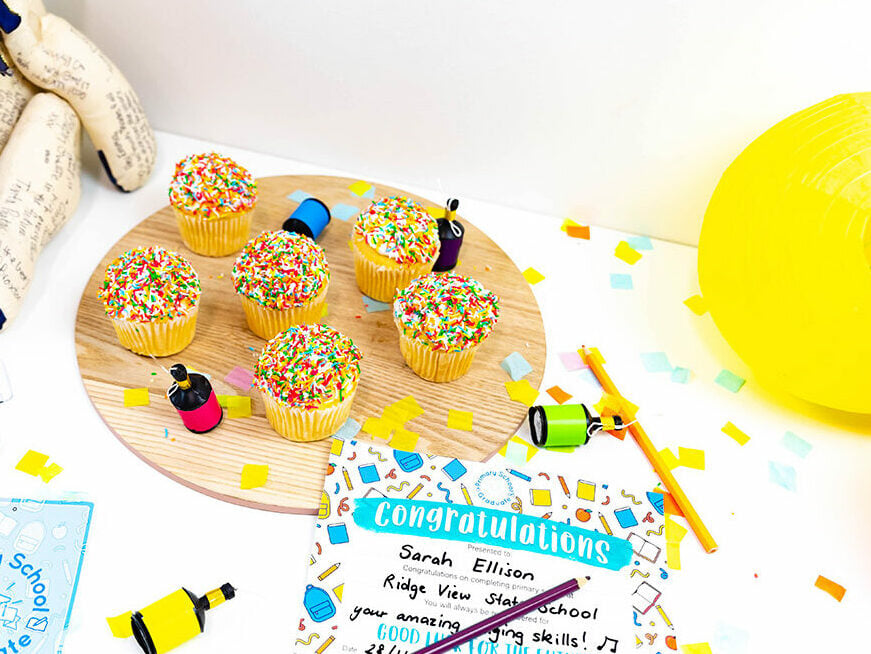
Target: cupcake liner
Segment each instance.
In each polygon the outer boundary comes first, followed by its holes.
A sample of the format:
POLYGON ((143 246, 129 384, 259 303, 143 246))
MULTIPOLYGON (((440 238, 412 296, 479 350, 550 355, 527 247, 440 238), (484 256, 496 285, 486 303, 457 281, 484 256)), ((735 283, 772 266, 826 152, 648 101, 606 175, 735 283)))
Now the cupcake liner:
POLYGON ((455 352, 436 351, 429 347, 405 335, 400 328, 400 350, 410 368, 420 377, 427 380, 437 382, 447 382, 456 380, 466 374, 471 366, 478 346, 455 352))
POLYGON ((356 390, 356 385, 351 392, 339 403, 327 407, 312 409, 305 409, 288 406, 277 401, 269 393, 260 392, 265 406, 267 418, 275 431, 281 436, 289 440, 297 442, 310 442, 324 439, 336 433, 339 429, 348 419, 356 390))
POLYGON ((244 309, 249 329, 261 338, 268 340, 294 325, 311 324, 319 322, 321 318, 326 298, 326 287, 311 302, 303 306, 280 310, 270 309, 243 295, 239 295, 244 309))
POLYGON ((116 333, 122 346, 136 354, 163 357, 173 355, 185 349, 193 341, 196 325, 197 309, 189 315, 166 320, 158 320, 150 322, 139 322, 116 318, 112 319, 116 333))
POLYGON ((219 218, 207 219, 185 212, 172 207, 177 219, 177 223, 183 242, 191 251, 204 256, 219 257, 229 255, 239 250, 244 246, 248 239, 253 210, 228 214, 219 218))
POLYGON ((415 278, 428 273, 432 271, 434 261, 425 263, 407 264, 395 264, 388 266, 373 261, 361 248, 356 238, 352 243, 357 284, 360 289, 365 295, 382 302, 392 302, 397 291, 403 289, 415 278))

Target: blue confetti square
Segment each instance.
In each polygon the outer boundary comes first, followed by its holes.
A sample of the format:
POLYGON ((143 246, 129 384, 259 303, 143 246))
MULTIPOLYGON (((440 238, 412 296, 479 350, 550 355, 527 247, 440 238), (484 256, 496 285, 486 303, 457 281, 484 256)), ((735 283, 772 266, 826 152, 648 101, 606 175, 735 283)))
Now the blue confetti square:
POLYGON ((809 454, 813 447, 809 442, 790 431, 786 431, 781 442, 784 447, 801 458, 805 458, 809 454))
POLYGON ((714 381, 717 384, 733 393, 737 393, 743 386, 746 382, 746 380, 726 369, 723 369, 717 376, 714 381))
POLYGON ((653 246, 652 242, 650 238, 646 236, 635 236, 626 238, 626 242, 635 250, 653 250, 653 246))
POLYGON ((672 372, 673 368, 668 359, 667 355, 663 352, 641 353, 642 364, 647 371, 652 373, 667 372, 672 372))
POLYGON ((361 197, 371 200, 374 200, 375 192, 375 188, 373 185, 370 189, 365 192, 361 197))
POLYGON ((349 418, 332 437, 343 440, 351 439, 359 433, 361 429, 361 425, 355 419, 349 418))
POLYGON ((360 213, 360 209, 350 205, 340 203, 332 206, 331 213, 332 217, 336 218, 345 222, 360 213))
POLYGON ((372 483, 380 481, 380 476, 376 467, 375 464, 366 464, 358 467, 358 471, 361 477, 361 481, 365 484, 372 483))
POLYGON ((531 366, 520 353, 515 351, 508 355, 500 364, 500 365, 509 375, 513 381, 518 381, 533 370, 531 366))
POLYGON ((610 274, 610 284, 612 289, 623 290, 634 290, 633 281, 631 275, 625 274, 610 274))
POLYGON ((781 464, 773 461, 768 461, 769 473, 769 477, 770 481, 782 487, 787 490, 795 492, 796 488, 797 473, 794 467, 785 464, 781 464))
POLYGON ((675 367, 672 372, 671 377, 671 381, 677 383, 685 384, 689 383, 691 371, 689 369, 682 367, 675 367))
POLYGON ((349 542, 349 538, 347 528, 344 523, 338 523, 327 526, 328 538, 332 544, 343 544, 349 542))
POLYGON ((379 301, 364 295, 362 297, 367 313, 387 311, 392 309, 392 304, 379 301))
POLYGON ((300 203, 312 197, 309 193, 301 190, 297 190, 286 197, 295 202, 300 203))
POLYGON ((466 474, 467 470, 463 464, 457 459, 453 459, 452 461, 445 465, 442 469, 449 478, 454 482, 465 474, 466 474))

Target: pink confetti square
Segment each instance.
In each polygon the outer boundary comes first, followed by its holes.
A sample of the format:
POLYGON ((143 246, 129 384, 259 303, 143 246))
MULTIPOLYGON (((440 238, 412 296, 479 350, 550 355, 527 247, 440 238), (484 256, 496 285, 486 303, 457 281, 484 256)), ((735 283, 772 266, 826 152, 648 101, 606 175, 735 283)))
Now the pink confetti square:
POLYGON ((225 376, 224 381, 243 390, 249 390, 253 382, 253 372, 238 366, 236 366, 225 376))
POLYGON ((580 355, 576 350, 572 352, 563 352, 559 353, 559 357, 563 365, 567 371, 574 371, 582 369, 586 367, 580 355))

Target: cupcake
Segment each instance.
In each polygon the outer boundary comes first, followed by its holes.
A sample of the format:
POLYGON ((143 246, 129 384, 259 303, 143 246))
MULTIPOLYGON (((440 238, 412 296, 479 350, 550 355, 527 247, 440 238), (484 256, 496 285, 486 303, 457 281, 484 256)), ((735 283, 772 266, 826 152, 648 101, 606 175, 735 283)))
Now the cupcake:
POLYGON ((330 275, 325 253, 319 245, 302 235, 285 231, 265 231, 247 243, 233 266, 232 274, 235 290, 241 299, 249 328, 261 338, 269 339, 292 326, 318 322, 323 312, 330 275))
POLYGON ((239 250, 248 239, 252 214, 256 201, 256 183, 250 173, 231 159, 214 153, 190 155, 176 164, 175 172, 169 188, 169 199, 177 218, 177 222, 182 239, 186 246, 197 254, 216 257, 229 255, 239 250))
POLYGON ((398 293, 393 306, 394 320, 399 331, 400 349, 406 361, 415 373, 426 380, 442 382, 458 379, 468 371, 479 346, 491 333, 498 319, 499 309, 497 296, 483 287, 477 280, 451 273, 443 275, 431 274, 416 279, 398 293))
POLYGON ((261 393, 269 422, 278 434, 292 441, 316 441, 334 434, 348 419, 360 375, 360 362, 362 355, 351 339, 329 326, 318 324, 291 327, 267 342, 260 355, 254 375, 254 387, 261 393))
POLYGON ((111 319, 122 346, 140 355, 168 356, 178 353, 190 344, 194 337, 201 287, 196 273, 189 262, 177 254, 157 246, 128 250, 107 267, 102 287, 98 290, 97 297, 103 302, 107 316, 111 319))
POLYGON ((356 279, 360 290, 369 297, 382 302, 392 302, 397 290, 403 289, 415 278, 431 271, 438 256, 440 243, 437 222, 417 203, 405 197, 398 196, 382 199, 371 204, 369 208, 359 214, 355 222, 351 244, 354 255, 356 279))

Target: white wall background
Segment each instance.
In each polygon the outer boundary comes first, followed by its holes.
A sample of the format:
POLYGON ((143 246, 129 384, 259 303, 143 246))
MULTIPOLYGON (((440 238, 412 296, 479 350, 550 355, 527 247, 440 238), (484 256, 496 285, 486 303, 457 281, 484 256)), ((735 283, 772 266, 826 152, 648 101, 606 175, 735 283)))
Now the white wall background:
POLYGON ((352 1, 270 0, 58 0, 46 3, 89 35, 115 60, 138 90, 156 128, 353 171, 361 177, 444 189, 446 195, 477 198, 695 244, 704 210, 721 171, 756 134, 793 111, 840 92, 871 89, 867 35, 871 6, 867 0, 550 0, 358 0, 352 1))

